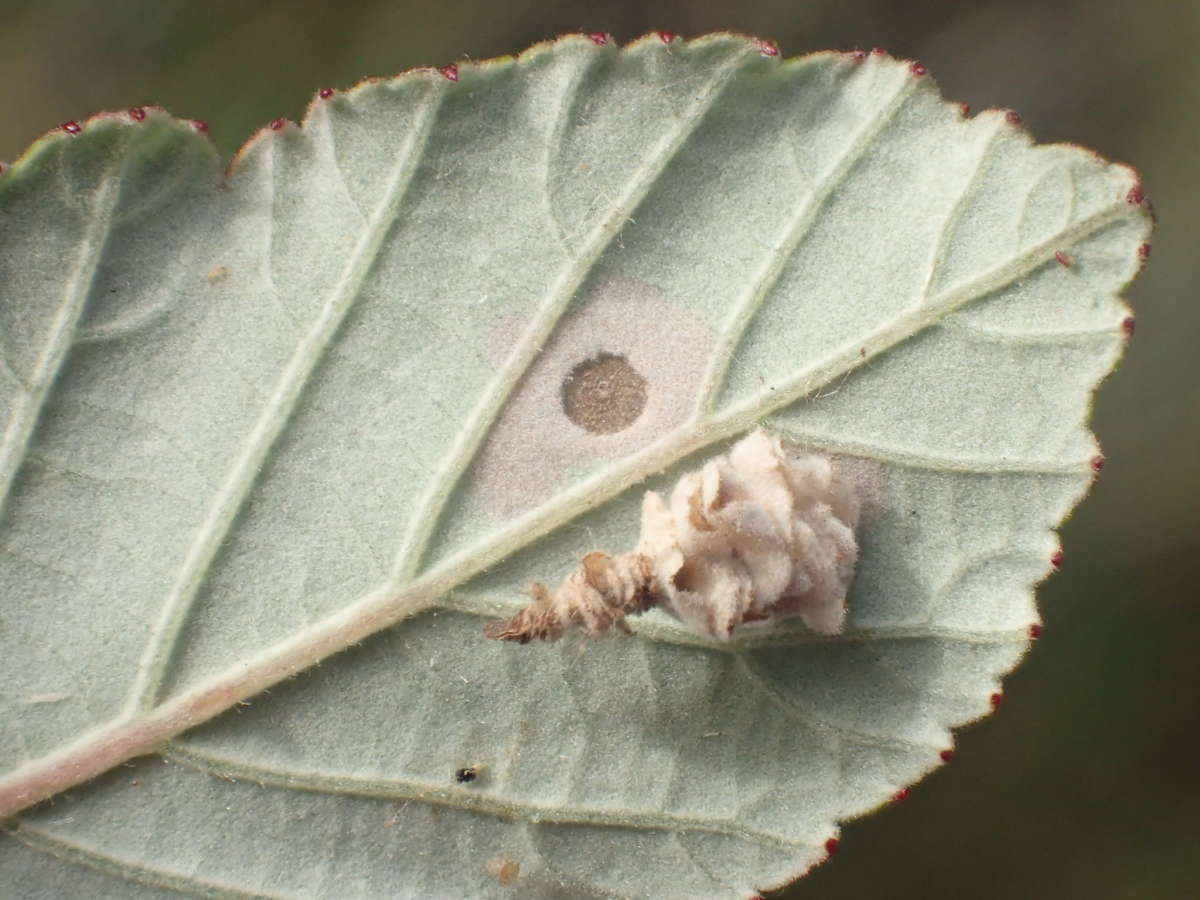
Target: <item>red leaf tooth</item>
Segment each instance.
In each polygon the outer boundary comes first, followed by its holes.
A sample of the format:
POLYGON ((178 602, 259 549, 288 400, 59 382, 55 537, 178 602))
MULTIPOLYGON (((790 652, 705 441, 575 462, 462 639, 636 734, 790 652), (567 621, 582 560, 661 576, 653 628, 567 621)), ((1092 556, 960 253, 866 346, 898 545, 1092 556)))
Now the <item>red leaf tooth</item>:
POLYGON ((779 47, 773 42, 762 39, 757 39, 756 43, 762 55, 768 57, 775 57, 779 55, 779 47))
POLYGON ((143 107, 134 107, 128 110, 128 114, 130 118, 137 122, 141 122, 145 121, 147 113, 143 107))
POLYGON ((661 41, 666 44, 670 44, 675 40, 677 35, 673 32, 669 31, 659 31, 658 35, 661 41))
POLYGON ((910 64, 910 70, 915 76, 922 77, 927 74, 927 69, 925 65, 915 61, 910 64))
MULTIPOLYGON (((1135 333, 1136 321, 1133 316, 1128 316, 1121 322, 1121 328, 1127 337, 1131 337, 1135 333)), ((1096 467, 1093 463, 1093 468, 1097 468, 1096 467)))
POLYGON ((869 52, 859 49, 851 51, 848 54, 853 61, 860 63, 866 60, 869 52))
POLYGON ((971 106, 966 103, 960 103, 960 107, 961 113, 964 118, 970 116, 971 112, 971 106))
POLYGON ((840 841, 836 838, 828 838, 824 845, 827 854, 831 856, 836 854, 840 847, 840 841))
POLYGON ((279 131, 284 129, 287 123, 287 120, 283 118, 275 118, 269 124, 269 128, 273 131, 279 131))
POLYGON ((908 799, 911 795, 912 791, 911 787, 905 787, 896 793, 892 798, 892 802, 899 803, 908 799))
POLYGON ((1144 188, 1140 182, 1134 184, 1127 193, 1126 200, 1130 205, 1141 205, 1145 200, 1144 188))
POLYGON ((331 88, 326 87, 319 90, 318 95, 322 100, 327 100, 333 97, 335 91, 331 88))
POLYGON ((1138 249, 1138 256, 1140 260, 1144 261, 1148 260, 1151 254, 1151 245, 1148 243, 1142 243, 1138 249))
POLYGON ((593 32, 586 35, 592 42, 598 46, 605 46, 609 41, 609 36, 603 32, 593 32))
POLYGON ((459 78, 459 74, 458 65, 451 63, 436 69, 443 77, 452 82, 458 82, 459 78))
POLYGON ((1031 639, 1036 640, 1041 636, 1044 627, 1039 623, 1034 623, 1029 626, 1028 632, 1031 639))
POLYGON ((1012 125, 1020 125, 1023 121, 1020 113, 1014 110, 1006 110, 1005 114, 1005 118, 1008 123, 1012 125))
POLYGON ((874 47, 871 52, 873 55, 881 57, 887 55, 887 51, 881 47, 874 47))
POLYGON ((209 126, 205 121, 199 120, 191 120, 192 127, 198 132, 202 134, 207 134, 209 131, 209 126))
POLYGON ((1090 461, 1090 466, 1094 472, 1098 473, 1102 470, 1105 463, 1105 458, 1101 455, 1095 455, 1090 461))
POLYGON ((939 757, 943 763, 949 763, 954 757, 954 751, 951 749, 945 749, 939 752, 939 757))
POLYGON ((82 126, 75 120, 71 120, 66 122, 65 122, 60 126, 61 130, 69 134, 76 135, 82 132, 82 126))
POLYGON ((1064 552, 1060 549, 1051 554, 1050 562, 1054 569, 1059 569, 1062 567, 1064 560, 1064 552))
POLYGON ((998 693, 992 693, 989 699, 990 704, 993 710, 998 709, 1002 702, 1002 694, 998 693))

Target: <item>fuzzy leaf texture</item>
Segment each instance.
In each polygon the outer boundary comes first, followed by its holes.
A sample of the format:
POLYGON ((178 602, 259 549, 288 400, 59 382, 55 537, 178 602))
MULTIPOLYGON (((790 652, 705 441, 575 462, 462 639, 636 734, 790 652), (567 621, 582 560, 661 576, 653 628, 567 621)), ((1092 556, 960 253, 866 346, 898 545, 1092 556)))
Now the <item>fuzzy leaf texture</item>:
POLYGON ((244 147, 226 174, 202 130, 156 109, 105 115, 43 137, 0 178, 0 394, 3 404, 0 647, 0 880, 22 896, 553 897, 740 897, 790 881, 824 858, 840 822, 868 811, 941 764, 955 727, 984 715, 1038 620, 1032 589, 1052 569, 1057 526, 1090 485, 1099 448, 1085 425, 1093 390, 1121 355, 1128 313, 1117 294, 1135 274, 1151 222, 1134 172, 1073 146, 1038 146, 1001 110, 969 115, 941 99, 924 69, 884 56, 823 53, 783 62, 771 46, 734 35, 685 42, 652 36, 625 47, 571 36, 498 61, 413 73, 315 97, 302 126, 275 122, 244 147), (858 467, 872 488, 843 632, 819 636, 797 619, 716 643, 657 610, 629 622, 637 634, 519 646, 486 639, 482 625, 524 607, 529 580, 555 584, 591 550, 628 551, 637 539, 640 502, 759 426, 796 448, 858 467))

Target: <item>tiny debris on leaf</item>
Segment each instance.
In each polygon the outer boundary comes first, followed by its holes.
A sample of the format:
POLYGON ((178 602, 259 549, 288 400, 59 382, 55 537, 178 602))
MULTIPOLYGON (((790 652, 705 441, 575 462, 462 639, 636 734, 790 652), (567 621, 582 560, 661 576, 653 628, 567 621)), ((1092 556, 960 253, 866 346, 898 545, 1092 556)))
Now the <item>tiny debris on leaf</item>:
POLYGON ((485 872, 502 886, 512 885, 520 876, 520 864, 517 860, 501 857, 495 857, 485 862, 485 872))

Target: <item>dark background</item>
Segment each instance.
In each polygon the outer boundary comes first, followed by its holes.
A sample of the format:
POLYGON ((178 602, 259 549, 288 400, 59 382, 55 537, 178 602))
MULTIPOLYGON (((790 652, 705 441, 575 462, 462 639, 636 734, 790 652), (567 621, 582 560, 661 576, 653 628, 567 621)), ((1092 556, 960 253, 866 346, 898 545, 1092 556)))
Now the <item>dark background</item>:
POLYGON ((869 0, 617 3, 514 0, 334 3, 253 0, 0 0, 0 159, 13 159, 44 130, 102 109, 156 103, 181 116, 206 120, 226 157, 255 129, 278 115, 298 119, 313 92, 416 66, 506 54, 565 31, 607 31, 623 42, 655 28, 690 36, 724 27, 773 39, 788 57, 816 49, 881 47, 925 63, 949 100, 1016 108, 1038 140, 1077 142, 1139 167, 1160 221, 1149 266, 1127 295, 1137 313, 1137 332, 1120 370, 1099 392, 1094 423, 1108 458, 1101 480, 1063 532, 1065 567, 1040 593, 1047 628, 1026 662, 1008 682, 999 714, 961 733, 954 762, 916 787, 907 801, 846 827, 839 855, 786 893, 792 898, 1190 898, 1200 896, 1200 561, 1200 254, 1196 245, 1200 214, 1200 4, 1194 0, 994 2, 869 0))

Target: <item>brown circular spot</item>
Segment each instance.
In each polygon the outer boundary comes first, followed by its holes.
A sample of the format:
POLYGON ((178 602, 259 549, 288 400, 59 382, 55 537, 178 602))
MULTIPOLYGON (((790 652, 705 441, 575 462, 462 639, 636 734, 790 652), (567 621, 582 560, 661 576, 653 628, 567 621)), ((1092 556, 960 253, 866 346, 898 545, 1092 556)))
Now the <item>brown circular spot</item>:
POLYGON ((567 417, 575 424, 587 431, 596 434, 611 434, 624 430, 633 424, 645 408, 647 400, 647 381, 621 356, 603 352, 576 365, 563 381, 561 388, 562 407, 567 417))

